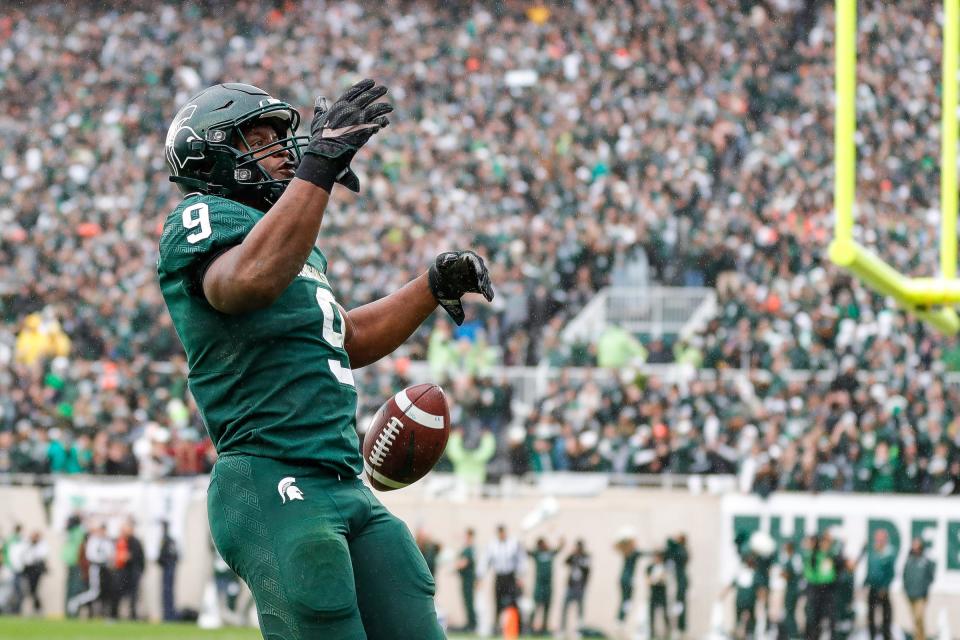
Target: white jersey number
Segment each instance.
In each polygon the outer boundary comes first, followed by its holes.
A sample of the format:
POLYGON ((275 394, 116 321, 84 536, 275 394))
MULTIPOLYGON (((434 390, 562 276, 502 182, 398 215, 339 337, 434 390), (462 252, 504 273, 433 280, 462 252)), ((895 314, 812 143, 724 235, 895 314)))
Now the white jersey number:
POLYGON ((344 321, 336 305, 334 295, 328 290, 318 286, 316 294, 316 299, 323 316, 323 325, 322 334, 323 338, 327 343, 336 348, 343 348, 344 344, 344 333, 335 331, 333 325, 335 318, 339 320, 342 329, 344 321))
MULTIPOLYGON (((344 329, 345 323, 332 292, 319 286, 316 291, 316 300, 323 316, 322 339, 332 347, 343 349, 345 338, 344 329), (342 330, 338 333, 334 328, 334 319, 338 319, 342 330)), ((342 384, 354 386, 354 378, 351 369, 344 367, 337 359, 329 359, 328 364, 334 377, 342 384)))
POLYGON ((209 237, 212 233, 209 216, 209 209, 207 203, 200 202, 184 209, 182 216, 183 225, 187 229, 193 229, 199 226, 199 230, 187 236, 186 239, 191 245, 209 237))

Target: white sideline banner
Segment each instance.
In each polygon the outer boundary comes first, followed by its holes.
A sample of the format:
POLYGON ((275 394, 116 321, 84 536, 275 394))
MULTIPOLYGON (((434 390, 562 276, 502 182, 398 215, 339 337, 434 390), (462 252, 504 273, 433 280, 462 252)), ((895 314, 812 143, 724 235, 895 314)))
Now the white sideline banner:
POLYGON ((106 524, 108 535, 116 537, 122 524, 130 518, 134 518, 136 535, 142 540, 148 561, 158 558, 162 532, 161 521, 168 521, 170 534, 177 543, 182 555, 186 515, 193 491, 194 483, 191 479, 155 481, 107 481, 85 478, 77 479, 65 477, 56 479, 51 510, 51 524, 54 529, 63 531, 70 516, 78 513, 89 526, 101 522, 106 524))
MULTIPOLYGON (((936 578, 932 589, 960 595, 960 498, 910 495, 824 494, 817 495, 781 493, 766 499, 751 495, 724 495, 721 501, 722 578, 729 583, 739 562, 734 542, 738 532, 749 534, 758 529, 769 533, 778 544, 789 539, 797 539, 830 529, 843 544, 845 557, 855 559, 876 530, 885 528, 897 553, 895 589, 900 587, 903 566, 912 538, 919 536, 926 542, 928 556, 936 562, 936 578)), ((857 584, 861 584, 866 564, 862 562, 858 565, 857 584)))

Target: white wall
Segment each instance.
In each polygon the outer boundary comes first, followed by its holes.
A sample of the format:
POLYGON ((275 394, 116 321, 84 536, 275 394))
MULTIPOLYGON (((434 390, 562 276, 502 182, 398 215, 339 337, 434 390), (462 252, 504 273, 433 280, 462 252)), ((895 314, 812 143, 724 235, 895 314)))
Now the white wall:
MULTIPOLYGON (((666 537, 684 531, 688 536, 690 551, 690 637, 705 638, 709 627, 711 610, 729 576, 731 514, 774 503, 743 501, 742 497, 723 498, 712 495, 694 495, 682 490, 611 488, 591 497, 558 497, 556 515, 522 537, 529 545, 540 534, 554 541, 562 535, 571 547, 574 539, 582 536, 594 558, 594 568, 587 595, 587 622, 612 632, 619 598, 620 559, 612 547, 618 528, 628 524, 637 531, 639 547, 646 549, 662 546, 666 537)), ((456 553, 466 527, 476 528, 480 548, 493 537, 496 524, 505 523, 513 534, 521 534, 520 523, 544 498, 538 495, 459 501, 431 497, 418 484, 405 490, 378 494, 386 505, 415 530, 421 526, 456 553)), ((177 579, 178 605, 200 608, 201 594, 210 574, 205 498, 199 489, 189 503, 186 523, 187 539, 177 579)), ((4 487, 0 489, 0 534, 8 535, 14 521, 23 523, 27 531, 47 528, 40 490, 30 488, 4 487)), ((784 496, 794 515, 798 508, 807 509, 811 518, 817 518, 817 508, 797 504, 797 499, 827 504, 830 513, 888 513, 889 496, 831 496, 829 503, 799 496, 784 496)), ((53 561, 43 583, 43 597, 50 614, 61 615, 66 571, 58 559, 63 539, 62 531, 47 530, 53 561)), ((459 582, 451 561, 438 568, 438 603, 453 625, 463 621, 459 582)), ((928 628, 934 628, 940 611, 946 611, 954 637, 960 636, 960 595, 942 590, 931 597, 928 628)), ((151 564, 144 578, 142 608, 153 620, 160 617, 160 574, 155 564, 151 564)), ((939 508, 932 498, 898 498, 896 516, 901 519, 913 504, 921 516, 939 508)), ((558 561, 555 577, 553 619, 559 620, 566 575, 565 567, 558 561)), ((896 622, 909 630, 910 624, 904 596, 896 587, 892 596, 896 622)), ((638 568, 635 599, 641 604, 645 601, 642 566, 638 568)), ((489 579, 480 584, 483 596, 492 600, 492 586, 489 579)), ((942 509, 955 510, 960 501, 943 498, 942 509)), ((766 507, 764 522, 768 522, 772 507, 766 507)), ((725 607, 729 620, 732 602, 725 607)), ((525 582, 532 585, 532 574, 525 582)))

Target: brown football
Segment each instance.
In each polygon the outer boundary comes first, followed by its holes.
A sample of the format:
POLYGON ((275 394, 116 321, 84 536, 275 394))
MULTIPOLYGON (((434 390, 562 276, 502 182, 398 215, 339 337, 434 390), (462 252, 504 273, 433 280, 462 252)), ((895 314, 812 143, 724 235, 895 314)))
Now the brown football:
POLYGON ((421 478, 432 469, 445 449, 450 429, 449 407, 444 392, 438 385, 428 383, 411 386, 399 392, 385 402, 374 416, 364 436, 363 453, 365 474, 374 488, 384 492, 405 487, 421 478))

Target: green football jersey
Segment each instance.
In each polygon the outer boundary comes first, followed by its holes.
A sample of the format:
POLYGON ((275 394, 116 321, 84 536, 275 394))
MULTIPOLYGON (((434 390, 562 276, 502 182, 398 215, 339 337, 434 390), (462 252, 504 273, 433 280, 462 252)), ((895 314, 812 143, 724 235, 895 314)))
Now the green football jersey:
POLYGON ((355 426, 357 397, 348 357, 344 347, 344 322, 326 274, 327 262, 320 249, 314 248, 300 273, 274 303, 265 309, 234 315, 221 314, 206 301, 202 291, 202 275, 209 263, 223 251, 239 244, 264 214, 256 209, 219 197, 198 194, 187 196, 166 220, 160 241, 158 273, 162 293, 187 356, 189 386, 218 453, 237 452, 292 462, 321 465, 338 474, 357 476, 363 468, 355 426))
POLYGON ((554 560, 557 552, 553 550, 539 550, 535 549, 528 552, 535 562, 535 584, 538 586, 544 586, 549 587, 552 583, 552 573, 554 560))
POLYGON ((640 551, 633 550, 624 556, 624 562, 620 578, 621 584, 632 584, 637 563, 641 555, 640 551))

